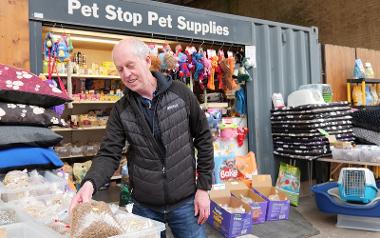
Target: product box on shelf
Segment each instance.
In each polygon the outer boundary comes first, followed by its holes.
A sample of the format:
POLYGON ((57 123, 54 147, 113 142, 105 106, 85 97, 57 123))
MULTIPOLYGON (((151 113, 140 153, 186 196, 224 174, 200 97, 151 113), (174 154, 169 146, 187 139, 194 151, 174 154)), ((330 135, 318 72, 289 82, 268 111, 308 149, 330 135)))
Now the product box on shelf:
POLYGON ((9 179, 9 173, 1 175, 0 190, 1 201, 7 202, 24 198, 58 193, 63 193, 66 188, 66 183, 65 179, 56 175, 52 172, 48 171, 39 171, 41 172, 32 171, 31 173, 27 173, 22 171, 16 171, 19 173, 23 173, 22 178, 15 174, 14 178, 9 179))
POLYGON ((284 220, 288 219, 289 215, 290 207, 290 202, 286 195, 286 194, 272 186, 272 182, 271 175, 255 175, 252 179, 252 185, 253 191, 265 199, 268 203, 266 218, 267 221, 284 220))
POLYGON ((229 238, 244 235, 250 233, 252 229, 252 218, 251 209, 249 205, 244 203, 237 198, 232 196, 231 195, 230 191, 226 188, 225 184, 214 184, 210 192, 210 215, 208 219, 208 223, 225 236, 229 238))
POLYGON ((248 187, 247 187, 245 183, 240 181, 232 181, 226 183, 226 186, 230 191, 232 195, 250 206, 252 213, 252 222, 253 224, 257 224, 264 223, 266 219, 267 208, 268 206, 268 201, 256 193, 248 187))

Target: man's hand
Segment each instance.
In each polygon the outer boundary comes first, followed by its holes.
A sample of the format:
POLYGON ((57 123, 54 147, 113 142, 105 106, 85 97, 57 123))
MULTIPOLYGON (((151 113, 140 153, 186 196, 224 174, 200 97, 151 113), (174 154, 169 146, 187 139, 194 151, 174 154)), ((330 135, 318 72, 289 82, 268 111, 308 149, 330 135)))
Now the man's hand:
POLYGON ((201 189, 197 189, 197 191, 195 195, 194 204, 194 208, 195 212, 194 216, 196 216, 199 214, 198 220, 198 224, 202 224, 206 222, 208 217, 210 214, 210 201, 209 196, 207 191, 201 189))
POLYGON ((86 181, 74 197, 71 202, 70 207, 70 214, 72 214, 72 211, 75 206, 81 203, 85 203, 90 201, 92 197, 94 190, 93 184, 89 181, 86 181))

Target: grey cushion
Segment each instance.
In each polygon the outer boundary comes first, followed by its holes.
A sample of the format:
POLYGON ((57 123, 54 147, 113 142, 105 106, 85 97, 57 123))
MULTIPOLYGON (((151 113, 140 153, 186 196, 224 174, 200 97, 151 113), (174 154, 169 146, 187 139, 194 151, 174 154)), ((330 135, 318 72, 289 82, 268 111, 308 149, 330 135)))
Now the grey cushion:
POLYGON ((27 146, 48 147, 53 146, 60 142, 63 137, 55 133, 48 128, 27 126, 0 126, 0 147, 1 149, 5 148, 23 146, 27 146))

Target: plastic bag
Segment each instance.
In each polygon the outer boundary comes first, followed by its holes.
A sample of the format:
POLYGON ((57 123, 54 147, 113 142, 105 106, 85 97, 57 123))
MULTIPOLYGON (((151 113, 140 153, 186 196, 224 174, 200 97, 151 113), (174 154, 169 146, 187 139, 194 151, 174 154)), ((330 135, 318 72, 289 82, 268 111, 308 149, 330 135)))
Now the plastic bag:
POLYGON ((276 188, 284 192, 288 197, 292 205, 297 206, 298 206, 299 202, 300 180, 300 172, 299 168, 282 162, 281 161, 280 165, 278 178, 276 184, 276 188))
POLYGON ((238 171, 238 176, 239 180, 243 181, 248 187, 251 187, 251 183, 253 175, 257 175, 258 174, 257 165, 255 157, 255 155, 253 152, 249 152, 247 155, 243 156, 238 156, 235 158, 236 162, 236 167, 238 171))
POLYGON ((111 209, 107 204, 103 202, 91 201, 91 202, 79 204, 74 208, 71 223, 71 237, 74 238, 104 238, 121 234, 122 233, 122 229, 117 221, 116 221, 111 209))

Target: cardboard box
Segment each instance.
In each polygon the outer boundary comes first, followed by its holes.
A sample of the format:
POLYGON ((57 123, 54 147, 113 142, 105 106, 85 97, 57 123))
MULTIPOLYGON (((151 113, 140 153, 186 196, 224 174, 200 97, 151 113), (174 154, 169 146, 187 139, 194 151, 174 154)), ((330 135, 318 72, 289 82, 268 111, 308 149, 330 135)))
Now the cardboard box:
POLYGON ((268 201, 256 193, 248 187, 247 188, 246 184, 240 181, 232 181, 234 182, 230 182, 226 183, 226 186, 230 191, 232 195, 233 196, 239 199, 243 202, 245 202, 246 201, 242 200, 242 196, 247 197, 253 200, 255 202, 251 203, 247 203, 251 208, 252 216, 252 220, 253 224, 257 224, 264 223, 266 220, 266 216, 268 204, 268 201))
POLYGON ((207 222, 226 237, 230 238, 247 234, 251 232, 252 228, 252 216, 250 207, 235 197, 231 196, 231 194, 224 184, 218 184, 213 186, 210 192, 210 215, 207 222), (221 206, 226 205, 235 208, 243 207, 245 211, 244 213, 232 213, 226 210, 221 206))
POLYGON ((289 215, 290 207, 290 202, 287 197, 286 194, 272 186, 272 180, 270 175, 255 175, 252 179, 252 185, 253 191, 268 201, 268 206, 267 210, 266 219, 268 221, 281 220, 288 219, 289 215), (275 201, 269 199, 269 196, 278 194, 279 200, 275 201))

